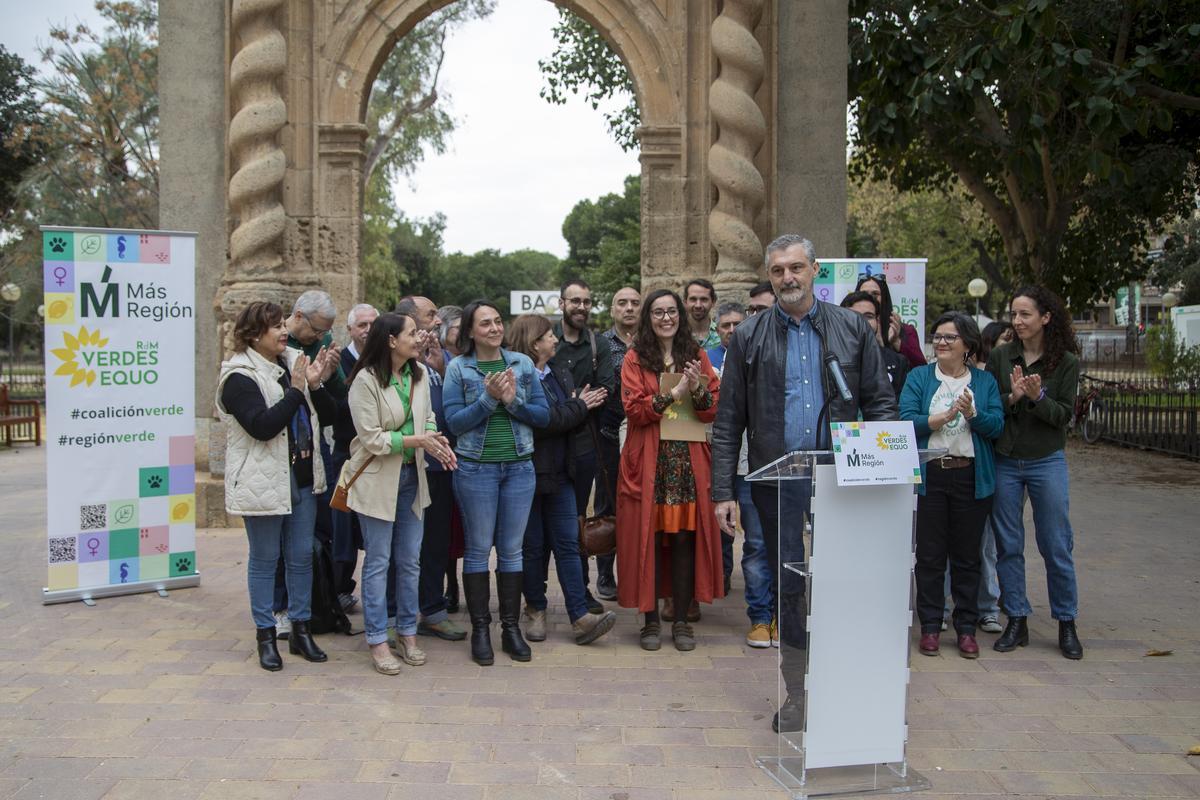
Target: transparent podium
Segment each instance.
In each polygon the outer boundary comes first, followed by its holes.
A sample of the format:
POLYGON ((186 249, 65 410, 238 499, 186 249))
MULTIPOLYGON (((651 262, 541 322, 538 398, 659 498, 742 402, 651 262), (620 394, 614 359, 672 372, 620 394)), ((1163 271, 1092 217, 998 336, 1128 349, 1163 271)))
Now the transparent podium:
MULTIPOLYGON (((775 502, 779 523, 776 583, 779 605, 779 692, 775 722, 778 733, 775 751, 759 754, 755 761, 795 798, 911 792, 929 788, 929 782, 906 765, 906 705, 909 677, 909 633, 913 610, 912 572, 914 563, 915 485, 838 486, 831 451, 792 452, 746 476, 758 504, 775 502)), ((938 451, 919 451, 922 463, 945 453, 938 451)))

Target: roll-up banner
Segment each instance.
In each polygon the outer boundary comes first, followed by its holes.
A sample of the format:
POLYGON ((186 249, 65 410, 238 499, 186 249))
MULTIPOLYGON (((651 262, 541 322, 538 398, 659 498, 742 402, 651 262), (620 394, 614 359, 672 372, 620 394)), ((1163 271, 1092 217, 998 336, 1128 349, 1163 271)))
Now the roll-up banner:
POLYGON ((852 291, 860 277, 882 277, 887 282, 893 305, 893 310, 904 323, 914 325, 923 342, 925 333, 926 289, 925 285, 927 258, 887 258, 863 259, 831 258, 827 260, 819 259, 819 272, 814 284, 814 292, 817 299, 836 304, 852 291))
POLYGON ((47 460, 47 583, 43 591, 44 604, 199 585, 195 541, 195 233, 43 227, 47 460))

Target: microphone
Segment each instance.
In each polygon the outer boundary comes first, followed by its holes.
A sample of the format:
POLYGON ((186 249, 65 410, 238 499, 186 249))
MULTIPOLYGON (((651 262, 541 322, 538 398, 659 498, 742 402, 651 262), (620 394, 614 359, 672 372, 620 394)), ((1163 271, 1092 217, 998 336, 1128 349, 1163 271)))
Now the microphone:
POLYGON ((830 352, 825 355, 824 360, 829 371, 832 376, 839 394, 842 400, 849 403, 853 401, 853 396, 848 386, 846 379, 836 355, 830 352))

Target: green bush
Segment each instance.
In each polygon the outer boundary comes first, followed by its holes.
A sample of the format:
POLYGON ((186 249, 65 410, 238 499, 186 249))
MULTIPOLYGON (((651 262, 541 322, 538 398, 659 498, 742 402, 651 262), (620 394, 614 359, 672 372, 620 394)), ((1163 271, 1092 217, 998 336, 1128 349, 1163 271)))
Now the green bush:
POLYGON ((1186 346, 1177 338, 1172 325, 1168 322, 1163 325, 1149 327, 1146 332, 1146 341, 1145 345, 1147 362, 1152 372, 1174 384, 1188 384, 1194 386, 1200 382, 1200 346, 1186 346))

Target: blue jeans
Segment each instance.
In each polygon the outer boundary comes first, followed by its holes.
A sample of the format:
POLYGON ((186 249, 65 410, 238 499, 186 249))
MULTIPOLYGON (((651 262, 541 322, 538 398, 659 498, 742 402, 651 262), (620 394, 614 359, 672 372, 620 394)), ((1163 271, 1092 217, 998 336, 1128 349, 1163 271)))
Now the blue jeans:
POLYGON ((245 516, 244 520, 249 546, 247 565, 248 589, 253 620, 257 628, 273 627, 275 623, 273 612, 277 563, 282 559, 285 566, 284 576, 287 592, 287 610, 290 620, 304 622, 311 618, 313 534, 317 505, 316 498, 310 487, 298 488, 292 474, 290 475, 292 513, 283 515, 245 516))
POLYGON ((534 467, 530 460, 494 463, 477 462, 462 458, 454 482, 454 490, 463 520, 465 544, 462 572, 468 574, 488 571, 490 551, 495 546, 498 572, 521 572, 523 568, 522 546, 536 481, 534 467))
POLYGON ((395 627, 400 636, 416 635, 419 605, 418 594, 420 553, 423 536, 423 521, 411 510, 419 488, 416 466, 404 465, 398 486, 395 521, 388 521, 359 513, 365 549, 362 571, 362 597, 367 644, 374 645, 387 641, 388 616, 387 609, 387 582, 390 565, 394 565, 396 601, 395 627))
POLYGON ((579 530, 574 486, 565 481, 554 494, 536 494, 533 498, 523 542, 524 573, 523 588, 526 601, 530 608, 541 611, 547 609, 546 588, 546 556, 551 550, 554 555, 558 580, 562 589, 569 618, 573 622, 588 614, 578 538, 579 530))
POLYGON ((745 481, 743 476, 735 476, 735 491, 739 505, 740 519, 744 534, 742 557, 741 562, 745 584, 745 598, 748 616, 752 624, 769 624, 773 619, 775 600, 771 569, 765 546, 762 525, 751 496, 751 484, 745 481))
POLYGON ((1000 585, 1001 605, 1008 616, 1025 617, 1033 613, 1026 594, 1025 561, 1025 534, 1023 518, 1026 491, 1032 504, 1036 542, 1045 563, 1051 614, 1054 619, 1062 621, 1075 620, 1078 609, 1077 587, 1073 558, 1073 534, 1069 518, 1069 482, 1065 454, 1060 451, 1044 458, 1027 460, 1011 459, 996 453, 996 489, 992 516, 997 552, 996 570, 1000 585))

